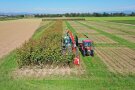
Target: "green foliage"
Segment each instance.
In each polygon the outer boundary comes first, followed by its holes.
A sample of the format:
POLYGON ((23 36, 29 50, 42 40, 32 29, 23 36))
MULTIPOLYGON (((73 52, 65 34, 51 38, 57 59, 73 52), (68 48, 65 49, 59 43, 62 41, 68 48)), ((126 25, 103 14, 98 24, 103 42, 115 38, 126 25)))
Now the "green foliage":
POLYGON ((41 39, 36 40, 31 39, 30 41, 25 43, 21 48, 17 50, 17 53, 18 61, 17 61, 20 67, 22 66, 33 65, 52 64, 57 64, 62 63, 63 65, 65 64, 69 64, 69 61, 70 63, 72 59, 73 61, 73 55, 72 53, 67 55, 66 56, 62 54, 61 44, 62 36, 63 32, 62 34, 62 22, 59 21, 51 27, 49 29, 45 30, 44 34, 41 39))

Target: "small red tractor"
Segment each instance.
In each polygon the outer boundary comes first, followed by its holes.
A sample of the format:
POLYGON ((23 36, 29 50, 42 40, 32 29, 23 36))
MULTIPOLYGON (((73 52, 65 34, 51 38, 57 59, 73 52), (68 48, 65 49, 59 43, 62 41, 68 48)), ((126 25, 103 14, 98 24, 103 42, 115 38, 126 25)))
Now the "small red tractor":
POLYGON ((83 56, 94 56, 94 48, 93 41, 88 39, 89 38, 79 38, 78 41, 78 45, 81 52, 83 56))

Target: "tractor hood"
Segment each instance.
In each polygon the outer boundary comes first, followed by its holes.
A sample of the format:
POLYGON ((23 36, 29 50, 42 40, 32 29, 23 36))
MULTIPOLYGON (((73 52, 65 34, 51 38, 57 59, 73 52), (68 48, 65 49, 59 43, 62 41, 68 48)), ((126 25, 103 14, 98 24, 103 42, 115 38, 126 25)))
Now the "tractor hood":
POLYGON ((91 50, 91 47, 85 47, 86 50, 91 50))

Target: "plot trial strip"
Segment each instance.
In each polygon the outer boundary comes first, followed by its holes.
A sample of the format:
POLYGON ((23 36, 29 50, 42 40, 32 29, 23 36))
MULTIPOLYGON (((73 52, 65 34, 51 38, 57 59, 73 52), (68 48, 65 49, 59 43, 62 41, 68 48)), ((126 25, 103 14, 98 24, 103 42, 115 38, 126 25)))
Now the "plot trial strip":
POLYGON ((95 34, 93 33, 98 33, 98 32, 92 29, 89 29, 89 28, 82 25, 74 21, 69 21, 70 25, 75 29, 77 33, 90 33, 95 34))
POLYGON ((96 43, 111 43, 109 44, 114 43, 118 43, 109 38, 105 36, 100 34, 95 34, 97 35, 86 35, 88 36, 90 40, 92 40, 96 43))
POLYGON ((81 21, 81 23, 94 27, 101 29, 103 30, 101 31, 104 31, 108 33, 115 34, 120 34, 125 35, 126 33, 122 31, 113 29, 103 26, 96 24, 98 23, 94 23, 91 21, 87 22, 85 21, 81 21))
POLYGON ((120 25, 113 23, 105 21, 97 21, 99 22, 95 21, 88 21, 88 23, 94 24, 100 26, 112 29, 116 31, 127 32, 129 32, 125 34, 131 33, 135 33, 134 28, 135 30, 135 26, 130 26, 120 25))
POLYGON ((102 59, 100 60, 104 60, 103 61, 107 66, 111 72, 125 74, 135 74, 135 51, 134 51, 130 49, 125 47, 126 48, 119 47, 113 48, 115 47, 97 47, 96 50, 97 55, 102 59))
POLYGON ((135 43, 135 35, 116 35, 118 36, 125 39, 126 40, 127 40, 131 42, 135 43))

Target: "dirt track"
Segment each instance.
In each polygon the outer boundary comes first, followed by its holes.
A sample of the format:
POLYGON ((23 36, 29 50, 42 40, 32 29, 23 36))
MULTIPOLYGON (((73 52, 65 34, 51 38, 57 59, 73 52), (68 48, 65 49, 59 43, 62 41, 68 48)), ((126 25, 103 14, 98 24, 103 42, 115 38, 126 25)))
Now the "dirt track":
POLYGON ((20 20, 6 21, 1 21, 0 24, 0 58, 4 55, 8 54, 11 51, 18 47, 32 36, 35 31, 38 27, 41 21, 40 19, 22 19, 24 20, 20 20))

